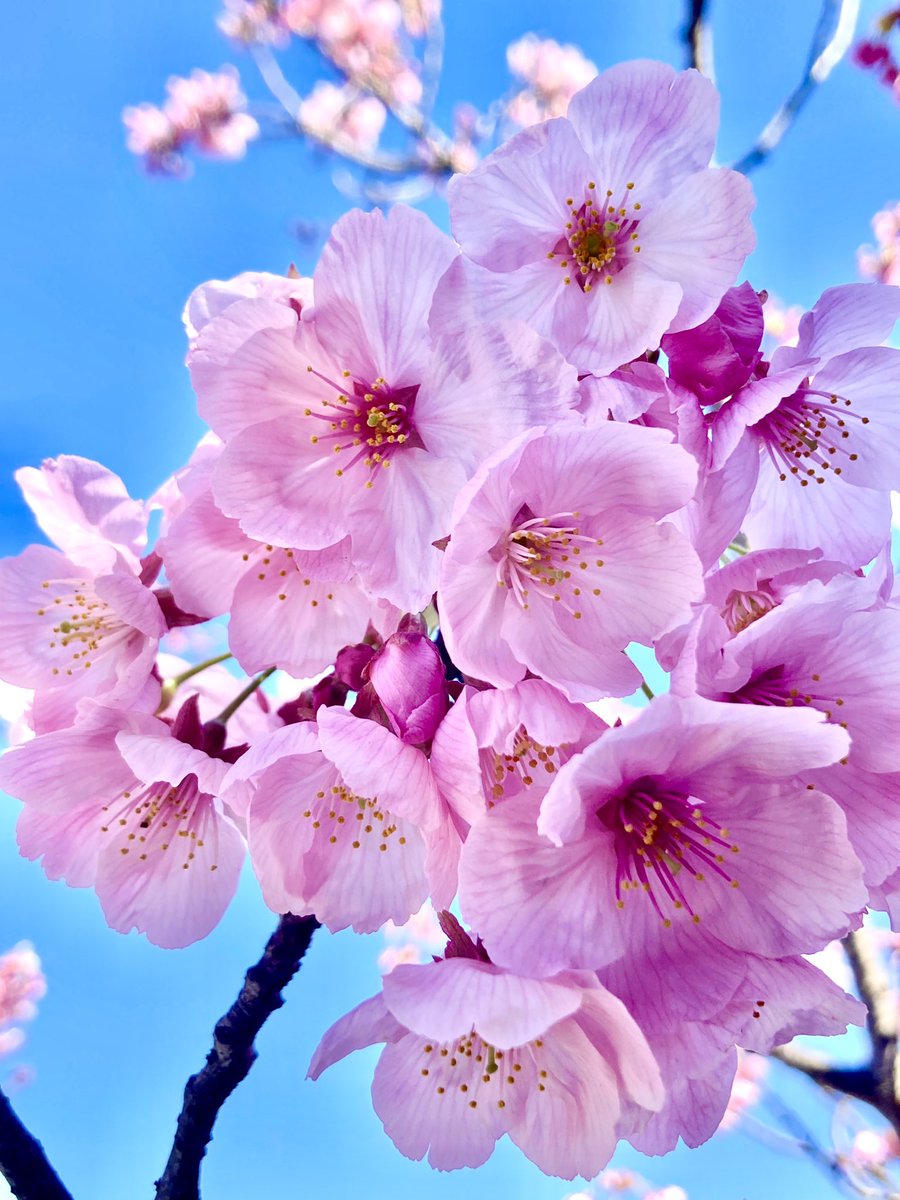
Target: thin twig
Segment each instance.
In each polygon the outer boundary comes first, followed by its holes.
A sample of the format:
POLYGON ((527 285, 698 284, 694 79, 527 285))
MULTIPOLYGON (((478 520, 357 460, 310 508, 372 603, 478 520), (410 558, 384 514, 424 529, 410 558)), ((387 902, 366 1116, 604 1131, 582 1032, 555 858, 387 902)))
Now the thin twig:
POLYGON ((172 1149, 163 1174, 156 1184, 156 1200, 199 1200, 199 1176, 201 1163, 212 1136, 213 1125, 224 1102, 248 1073, 256 1057, 254 1040, 267 1018, 283 1004, 282 991, 297 971, 319 922, 312 916, 300 917, 288 914, 282 916, 259 961, 248 971, 237 999, 215 1027, 212 1047, 203 1068, 189 1079, 185 1087, 183 1107, 179 1115, 172 1149))
POLYGON ((25 1127, 14 1111, 7 1097, 0 1090, 0 1171, 7 1181, 18 1200, 72 1200, 71 1194, 62 1183, 47 1159, 42 1146, 25 1127))
POLYGON ((687 66, 698 70, 714 82, 715 78, 712 29, 708 14, 709 0, 689 0, 689 18, 683 32, 683 39, 685 44, 687 57, 687 66))
POLYGON ((804 73, 800 81, 765 127, 752 148, 732 165, 735 170, 747 174, 765 160, 779 144, 818 85, 824 82, 849 48, 855 31, 859 9, 859 0, 824 0, 813 37, 804 73))

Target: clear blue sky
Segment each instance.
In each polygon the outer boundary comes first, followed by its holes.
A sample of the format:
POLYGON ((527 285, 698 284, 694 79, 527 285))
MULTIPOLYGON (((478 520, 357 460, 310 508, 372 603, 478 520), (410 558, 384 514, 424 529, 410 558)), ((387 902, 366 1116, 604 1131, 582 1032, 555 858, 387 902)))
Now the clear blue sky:
MULTIPOLYGON (((291 231, 296 220, 330 223, 347 207, 314 155, 290 143, 258 147, 238 166, 201 162, 188 184, 147 179, 125 149, 119 112, 128 103, 161 100, 167 74, 216 68, 233 56, 214 28, 215 0, 10 4, 4 14, 4 68, 0 76, 5 148, 0 164, 0 260, 3 264, 0 480, 0 553, 14 553, 39 536, 11 481, 14 468, 64 451, 98 458, 120 473, 136 496, 146 495, 186 457, 201 431, 186 371, 179 313, 196 283, 250 269, 313 268, 317 248, 298 243, 291 231)), ((30 1034, 26 1057, 39 1077, 17 1102, 78 1200, 114 1200, 147 1195, 165 1160, 184 1081, 203 1061, 213 1027, 274 924, 249 874, 227 917, 208 940, 183 952, 166 952, 107 930, 93 894, 46 882, 39 867, 17 858, 14 843, 15 804, 0 806, 0 948, 31 938, 45 962, 50 990, 30 1034)), ((480 1171, 443 1176, 399 1156, 384 1136, 368 1102, 372 1054, 345 1062, 314 1085, 302 1080, 310 1054, 326 1025, 377 987, 380 939, 320 935, 284 1009, 260 1038, 261 1059, 222 1115, 204 1172, 204 1194, 211 1199, 340 1195, 392 1200, 398 1197, 561 1197, 571 1188, 544 1178, 508 1146, 480 1171)), ((789 301, 811 304, 824 287, 855 279, 854 249, 868 238, 871 213, 897 196, 900 111, 872 79, 844 63, 810 105, 773 160, 755 174, 759 244, 746 276, 789 301)), ((601 67, 638 55, 682 63, 676 35, 686 5, 670 0, 548 6, 544 0, 448 0, 445 104, 464 97, 483 105, 506 86, 504 48, 526 30, 577 43, 601 67)), ((725 162, 745 150, 801 71, 819 0, 719 2, 714 31, 724 115, 719 157, 725 162)), ((659 1182, 680 1182, 695 1200, 813 1200, 834 1192, 809 1164, 777 1157, 738 1135, 640 1168, 659 1182)), ((821 1131, 824 1109, 793 1081, 786 1090, 821 1131)), ((444 223, 443 207, 435 202, 428 210, 444 223)), ((863 23, 878 7, 863 3, 863 23)), ((246 63, 248 89, 259 94, 246 63)))

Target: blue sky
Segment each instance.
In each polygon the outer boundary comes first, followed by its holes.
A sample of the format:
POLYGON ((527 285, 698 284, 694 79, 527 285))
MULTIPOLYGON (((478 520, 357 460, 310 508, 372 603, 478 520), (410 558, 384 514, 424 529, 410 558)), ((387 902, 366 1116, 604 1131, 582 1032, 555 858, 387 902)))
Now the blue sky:
MULTIPOLYGON (((41 5, 14 5, 4 14, 5 64, 0 82, 6 147, 0 163, 0 258, 3 263, 0 482, 0 554, 15 553, 39 535, 11 480, 15 467, 66 451, 100 459, 122 475, 134 495, 146 495, 185 459, 201 431, 186 371, 180 311, 194 285, 249 269, 313 268, 317 251, 292 233, 297 220, 329 224, 347 207, 317 156, 293 144, 258 145, 241 165, 201 162, 187 184, 145 177, 125 148, 119 113, 126 104, 161 99, 166 75, 216 68, 234 56, 214 28, 214 0, 74 4, 48 0, 41 5)), ((0 949, 29 937, 43 958, 51 987, 26 1049, 39 1078, 17 1101, 76 1197, 109 1200, 148 1193, 165 1160, 184 1081, 206 1054, 211 1031, 274 924, 249 874, 223 923, 207 941, 182 952, 166 952, 107 930, 93 895, 46 882, 38 866, 17 858, 14 842, 15 804, 0 806, 0 949)), ((444 1176, 400 1158, 385 1138, 368 1100, 372 1053, 341 1064, 315 1085, 302 1080, 311 1051, 328 1023, 377 988, 380 939, 319 935, 288 1002, 260 1037, 260 1061, 222 1115, 204 1172, 205 1195, 225 1200, 246 1196, 485 1197, 500 1194, 556 1199, 572 1188, 544 1178, 509 1146, 480 1171, 444 1176)), ((774 158, 754 175, 759 245, 745 275, 788 301, 811 305, 824 287, 855 279, 855 248, 868 238, 871 213, 897 196, 900 111, 872 79, 844 63, 811 104, 774 158)), ((667 0, 551 7, 539 0, 447 0, 447 66, 439 113, 459 98, 484 106, 506 86, 504 46, 528 30, 579 44, 600 68, 630 57, 657 57, 682 65, 676 34, 685 5, 667 0)), ((715 5, 717 67, 723 98, 722 161, 745 151, 802 69, 818 0, 758 0, 752 5, 715 5)), ((737 1135, 641 1168, 648 1177, 685 1186, 695 1200, 812 1200, 828 1194, 829 1184, 805 1162, 778 1157, 737 1135)), ((799 1080, 784 1089, 821 1131, 826 1111, 799 1080)), ((434 219, 446 225, 445 208, 438 200, 427 205, 434 219)), ((246 87, 261 97, 246 62, 246 87)), ((864 3, 864 23, 878 10, 864 3)))

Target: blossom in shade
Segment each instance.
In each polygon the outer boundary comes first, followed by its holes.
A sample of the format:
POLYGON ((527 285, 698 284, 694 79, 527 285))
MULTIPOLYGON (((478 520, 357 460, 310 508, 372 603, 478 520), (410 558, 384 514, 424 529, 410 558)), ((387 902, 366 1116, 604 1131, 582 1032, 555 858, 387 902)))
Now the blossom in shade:
POLYGON ((322 707, 315 722, 305 721, 282 728, 252 748, 231 770, 225 797, 238 813, 246 815, 251 859, 267 904, 276 912, 312 913, 332 931, 352 926, 357 932, 373 932, 390 919, 401 924, 420 908, 430 893, 448 904, 456 889, 457 837, 447 850, 444 834, 447 822, 424 755, 375 722, 360 719, 337 707, 322 707))
POLYGON ((207 935, 219 921, 235 891, 244 855, 244 841, 216 799, 228 767, 224 725, 199 723, 196 695, 183 704, 172 724, 133 710, 128 712, 90 705, 77 727, 43 735, 0 758, 0 786, 26 804, 18 824, 19 847, 26 858, 42 858, 46 874, 76 887, 93 886, 109 925, 122 933, 135 928, 155 944, 168 948, 185 946, 207 935))
POLYGON ((479 1165, 489 1158, 498 1139, 505 1134, 545 1173, 565 1177, 592 1176, 608 1162, 618 1138, 633 1129, 663 1102, 658 1071, 644 1037, 624 1006, 587 972, 565 972, 544 981, 515 974, 496 967, 470 942, 429 965, 399 965, 383 980, 383 993, 367 1000, 338 1021, 323 1037, 309 1068, 312 1079, 352 1051, 379 1042, 387 1043, 376 1067, 372 1091, 374 1108, 399 1151, 443 1170, 479 1165))
POLYGON ((543 797, 560 767, 601 733, 607 725, 585 705, 573 703, 544 680, 531 678, 503 690, 465 688, 441 724, 432 744, 430 763, 439 791, 459 819, 470 826, 492 805, 523 795, 543 797))
POLYGON ((571 99, 567 116, 521 132, 466 176, 450 181, 449 196, 453 231, 469 263, 457 266, 447 307, 521 317, 550 338, 581 368, 602 375, 658 345, 664 333, 693 327, 711 315, 755 242, 749 218, 753 202, 748 182, 732 170, 708 168, 718 123, 718 99, 713 85, 695 70, 679 73, 662 64, 640 61, 617 65, 597 77, 571 99))
POLYGON ((895 400, 900 381, 900 351, 879 344, 889 336, 900 313, 900 290, 882 285, 858 284, 828 289, 801 322, 797 346, 776 348, 770 363, 756 367, 756 374, 711 416, 712 470, 724 468, 734 456, 733 472, 749 477, 755 486, 743 528, 753 548, 819 548, 825 556, 859 567, 879 552, 890 533, 890 490, 900 484, 897 460, 900 453, 900 417, 895 400), (749 445, 755 454, 735 456, 749 445))
POLYGON ((630 641, 648 642, 679 617, 700 591, 700 565, 687 539, 659 518, 689 501, 696 483, 696 465, 667 432, 608 422, 593 428, 534 429, 484 467, 460 496, 441 571, 438 599, 443 631, 452 660, 468 675, 505 688, 519 682, 530 669, 578 701, 629 693, 640 685, 640 675, 622 652, 630 641))
POLYGON ((453 337, 430 332, 427 317, 434 287, 457 253, 451 242, 420 214, 398 206, 388 214, 352 212, 337 223, 314 276, 315 305, 310 317, 291 322, 283 305, 272 310, 273 326, 260 331, 253 301, 232 305, 221 321, 212 321, 201 333, 190 357, 202 411, 227 442, 212 483, 216 502, 252 538, 278 546, 317 550, 351 537, 351 560, 368 589, 410 612, 424 607, 435 589, 439 552, 432 544, 446 534, 454 497, 483 459, 539 420, 566 418, 575 400, 575 373, 548 344, 523 325, 490 324, 453 337), (236 324, 246 320, 246 340, 238 344, 236 324))
POLYGON ((344 646, 362 640, 371 621, 386 633, 396 624, 396 611, 370 595, 360 582, 350 560, 350 538, 315 551, 296 551, 254 541, 243 533, 237 520, 224 516, 215 503, 209 482, 218 455, 211 452, 195 468, 185 486, 189 496, 158 545, 176 603, 185 611, 209 618, 229 612, 228 643, 238 662, 250 674, 274 664, 299 678, 316 674, 329 664, 344 646))
POLYGON ((716 943, 734 951, 774 958, 814 950, 852 926, 865 901, 860 864, 850 848, 843 811, 827 796, 806 788, 802 774, 847 755, 848 735, 813 711, 774 712, 662 695, 628 725, 608 731, 563 766, 540 805, 526 802, 496 805, 469 833, 460 863, 460 902, 464 915, 479 928, 492 959, 510 967, 544 974, 570 967, 599 968, 619 960, 653 962, 652 973, 688 998, 699 987, 713 1004, 717 987, 731 988, 729 971, 720 982, 716 943), (681 981, 681 963, 695 964, 681 981))

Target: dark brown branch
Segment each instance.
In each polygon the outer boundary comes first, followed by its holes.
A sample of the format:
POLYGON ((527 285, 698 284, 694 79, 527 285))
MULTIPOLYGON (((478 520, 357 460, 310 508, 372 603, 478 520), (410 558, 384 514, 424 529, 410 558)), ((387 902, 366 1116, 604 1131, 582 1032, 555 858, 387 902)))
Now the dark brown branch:
POLYGON ((850 1068, 836 1068, 824 1057, 806 1052, 800 1048, 789 1045, 776 1048, 771 1054, 784 1064, 805 1075, 819 1085, 877 1106, 876 1086, 874 1075, 870 1067, 850 1068))
POLYGON ((825 81, 850 46, 855 29, 859 10, 859 0, 824 0, 813 38, 802 78, 765 127, 751 149, 732 165, 735 170, 747 174, 765 160, 780 143, 817 87, 825 81))
POLYGON ((237 999, 215 1027, 212 1047, 203 1068, 189 1079, 185 1087, 183 1107, 178 1118, 173 1146, 163 1175, 156 1183, 156 1200, 199 1200, 199 1172, 218 1112, 227 1098, 247 1075, 256 1057, 253 1041, 267 1018, 283 1004, 282 991, 297 971, 319 924, 314 917, 299 917, 289 914, 282 916, 259 961, 249 969, 237 999))
POLYGON ((867 1025, 872 1047, 871 1072, 873 1076, 875 1098, 871 1101, 900 1133, 900 1058, 898 1054, 898 1028, 896 1000, 877 947, 869 930, 861 929, 846 936, 842 943, 852 968, 858 991, 867 1009, 867 1025))
POLYGON ((10 1186, 14 1195, 21 1200, 72 1200, 71 1194, 62 1183, 47 1159, 42 1146, 25 1127, 14 1111, 7 1097, 0 1090, 0 1170, 10 1186))
POLYGON ((689 0, 689 14, 688 21, 682 33, 686 49, 687 66, 695 68, 714 81, 714 66, 712 32, 708 14, 709 0, 689 0))

